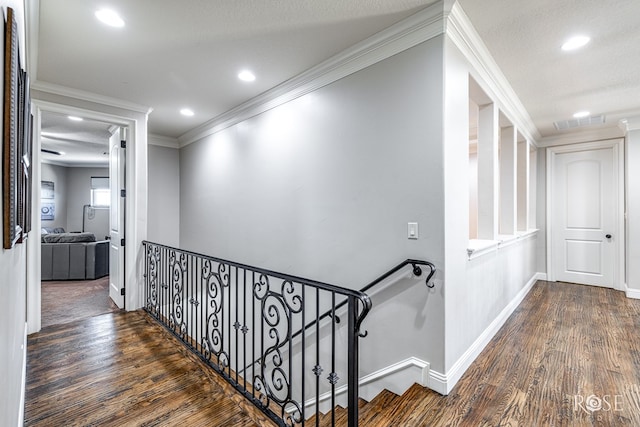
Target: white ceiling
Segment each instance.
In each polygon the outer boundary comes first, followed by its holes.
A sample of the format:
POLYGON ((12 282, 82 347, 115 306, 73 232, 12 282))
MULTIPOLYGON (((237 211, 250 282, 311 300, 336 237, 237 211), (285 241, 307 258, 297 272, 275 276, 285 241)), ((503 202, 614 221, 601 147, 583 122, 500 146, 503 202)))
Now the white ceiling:
MULTIPOLYGON (((264 3, 251 0, 48 0, 39 2, 40 14, 36 80, 124 100, 153 108, 149 121, 149 133, 175 138, 308 69, 347 48, 431 4, 435 0, 272 0, 264 3), (107 27, 95 20, 94 11, 105 6, 117 10, 127 24, 121 29, 107 27), (243 84, 235 75, 244 67, 255 71, 257 81, 243 84), (183 117, 178 112, 185 106, 197 112, 194 117, 183 117)), ((640 24, 640 0, 460 0, 461 5, 524 105, 542 136, 549 137, 565 134, 555 130, 553 121, 570 119, 574 112, 583 110, 605 115, 608 121, 599 127, 616 127, 619 119, 640 114, 640 24), (565 53, 559 49, 563 41, 577 32, 592 36, 592 42, 580 51, 565 53)))
POLYGON ((108 148, 111 124, 85 119, 80 122, 70 120, 67 115, 49 112, 43 112, 41 123, 41 134, 42 148, 62 154, 54 154, 42 152, 42 161, 62 166, 104 167, 108 165, 108 148))
POLYGON ((586 110, 593 115, 605 114, 607 127, 617 127, 619 120, 640 114, 640 0, 510 0, 460 0, 461 5, 528 112, 543 138, 566 134, 555 129, 552 122, 571 119, 574 112, 586 110), (572 52, 563 52, 560 48, 565 40, 578 33, 591 36, 591 42, 583 49, 572 52))

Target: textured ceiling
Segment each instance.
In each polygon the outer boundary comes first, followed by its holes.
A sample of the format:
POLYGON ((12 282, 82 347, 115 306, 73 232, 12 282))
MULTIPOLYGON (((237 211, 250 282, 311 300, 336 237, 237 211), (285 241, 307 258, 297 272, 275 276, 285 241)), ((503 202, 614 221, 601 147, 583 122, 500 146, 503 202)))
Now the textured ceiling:
POLYGON ((554 129, 553 122, 571 119, 574 112, 586 110, 593 115, 605 114, 607 121, 604 126, 615 127, 620 119, 640 114, 640 0, 542 0, 529 1, 473 0, 460 0, 461 5, 532 118, 542 136, 555 136, 565 134, 554 129), (572 52, 564 52, 559 48, 566 39, 578 33, 591 36, 591 42, 582 49, 572 52))
POLYGON ((129 101, 154 108, 149 120, 150 133, 176 138, 195 127, 306 70, 339 52, 418 11, 434 0, 272 0, 263 2, 251 0, 135 0, 47 0, 40 2, 40 18, 37 80, 44 81, 129 101), (127 24, 122 29, 105 27, 94 18, 94 11, 106 5, 119 12, 127 24), (249 84, 239 81, 236 76, 242 68, 250 68, 257 76, 257 80, 249 84), (197 114, 189 119, 177 114, 183 106, 193 109, 197 114))
MULTIPOLYGON (((184 0, 179 2, 166 0, 42 0, 40 4, 37 80, 69 87, 124 100, 154 108, 149 120, 150 133, 175 138, 229 110, 431 4, 434 0, 275 0, 264 2, 249 0, 184 0), (93 12, 104 5, 117 10, 127 23, 123 29, 107 28, 94 18, 93 12), (245 67, 256 72, 257 80, 249 84, 238 81, 236 74, 245 67), (195 116, 187 118, 177 114, 183 106, 196 110, 195 116)), ((619 119, 640 114, 640 24, 640 0, 460 0, 461 5, 522 102, 543 138, 567 134, 554 129, 553 122, 570 119, 574 112, 583 110, 605 115, 608 121, 599 127, 615 127, 619 119), (572 53, 561 52, 560 46, 566 38, 577 33, 589 34, 593 41, 583 49, 572 53)))

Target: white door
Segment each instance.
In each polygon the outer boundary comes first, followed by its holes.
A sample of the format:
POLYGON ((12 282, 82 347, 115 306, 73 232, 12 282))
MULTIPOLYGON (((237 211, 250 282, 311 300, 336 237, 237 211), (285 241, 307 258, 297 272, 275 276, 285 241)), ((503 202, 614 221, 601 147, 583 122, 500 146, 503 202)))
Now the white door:
POLYGON ((617 242, 623 237, 618 234, 619 197, 618 160, 617 146, 604 147, 604 148, 565 152, 551 152, 551 176, 550 189, 551 252, 550 256, 552 280, 616 288, 616 270, 618 263, 617 242))
POLYGON ((109 273, 110 280, 109 293, 110 297, 118 307, 124 308, 124 292, 125 288, 124 271, 125 248, 124 243, 125 236, 124 227, 125 199, 121 193, 124 189, 125 177, 125 148, 123 148, 121 142, 124 138, 125 132, 123 128, 118 128, 111 137, 109 142, 110 152, 110 191, 111 195, 110 218, 110 275, 109 273))

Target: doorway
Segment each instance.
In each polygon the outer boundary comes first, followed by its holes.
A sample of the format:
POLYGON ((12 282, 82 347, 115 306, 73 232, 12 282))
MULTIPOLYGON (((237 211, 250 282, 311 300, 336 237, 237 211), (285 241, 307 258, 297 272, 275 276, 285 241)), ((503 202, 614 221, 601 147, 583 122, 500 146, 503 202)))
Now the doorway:
POLYGON ((114 154, 111 144, 120 148, 126 127, 83 116, 79 111, 71 115, 55 111, 42 110, 39 125, 41 191, 39 203, 41 208, 41 249, 40 254, 41 276, 41 326, 75 320, 124 308, 124 279, 124 256, 113 256, 112 236, 115 228, 118 250, 124 235, 124 198, 120 195, 124 187, 124 154, 116 153, 117 166, 110 165, 114 154), (115 285, 117 293, 109 292, 115 285))
MULTIPOLYGON (((43 112, 50 112, 80 116, 85 118, 114 124, 127 130, 127 148, 124 156, 127 160, 127 173, 125 179, 127 190, 127 206, 124 227, 127 237, 126 263, 121 266, 121 274, 128 279, 124 298, 126 310, 136 310, 141 304, 139 293, 135 285, 138 279, 141 243, 146 239, 147 209, 146 191, 147 185, 147 122, 150 108, 80 92, 68 92, 63 87, 51 91, 44 87, 33 84, 32 86, 33 137, 34 146, 33 159, 34 165, 40 165, 41 120, 43 112)), ((34 209, 32 217, 33 230, 27 243, 27 334, 35 333, 41 329, 41 244, 41 222, 39 212, 34 209)), ((38 206, 40 198, 40 186, 35 184, 32 202, 34 207, 38 206)), ((38 183, 41 177, 39 167, 35 167, 33 173, 33 183, 38 183)))
POLYGON ((547 187, 547 201, 549 222, 547 248, 547 267, 549 280, 607 287, 622 290, 624 240, 623 223, 623 140, 612 140, 548 148, 547 187))

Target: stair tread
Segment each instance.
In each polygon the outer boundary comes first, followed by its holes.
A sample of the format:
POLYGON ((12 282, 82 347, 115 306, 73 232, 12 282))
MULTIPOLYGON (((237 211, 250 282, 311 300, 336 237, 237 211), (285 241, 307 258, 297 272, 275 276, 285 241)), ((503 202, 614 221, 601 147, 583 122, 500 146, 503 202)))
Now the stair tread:
POLYGON ((348 409, 340 406, 338 410, 336 411, 335 424, 336 427, 347 426, 348 416, 348 409))
POLYGON ((424 425, 428 425, 428 421, 432 419, 433 415, 431 413, 433 409, 434 400, 427 398, 433 391, 426 388, 418 384, 414 384, 401 396, 394 401, 394 405, 386 407, 384 411, 380 413, 375 422, 371 422, 365 425, 373 427, 378 426, 405 425, 413 425, 417 426, 424 425))
POLYGON ((359 415, 359 424, 366 426, 371 425, 380 415, 384 410, 390 406, 392 406, 396 399, 401 397, 395 393, 388 390, 389 389, 384 389, 367 404, 362 410, 359 415))
MULTIPOLYGON (((369 402, 360 398, 358 403, 359 409, 359 425, 369 427, 385 427, 401 425, 427 425, 428 421, 433 419, 436 413, 431 413, 435 410, 429 402, 434 402, 426 397, 435 392, 415 383, 401 395, 395 393, 387 389, 383 390, 369 402)), ((337 404, 334 410, 335 427, 346 427, 348 420, 348 409, 337 404)), ((320 415, 318 425, 324 427, 332 427, 332 410, 320 415)), ((316 414, 306 420, 305 425, 315 426, 316 414)))

